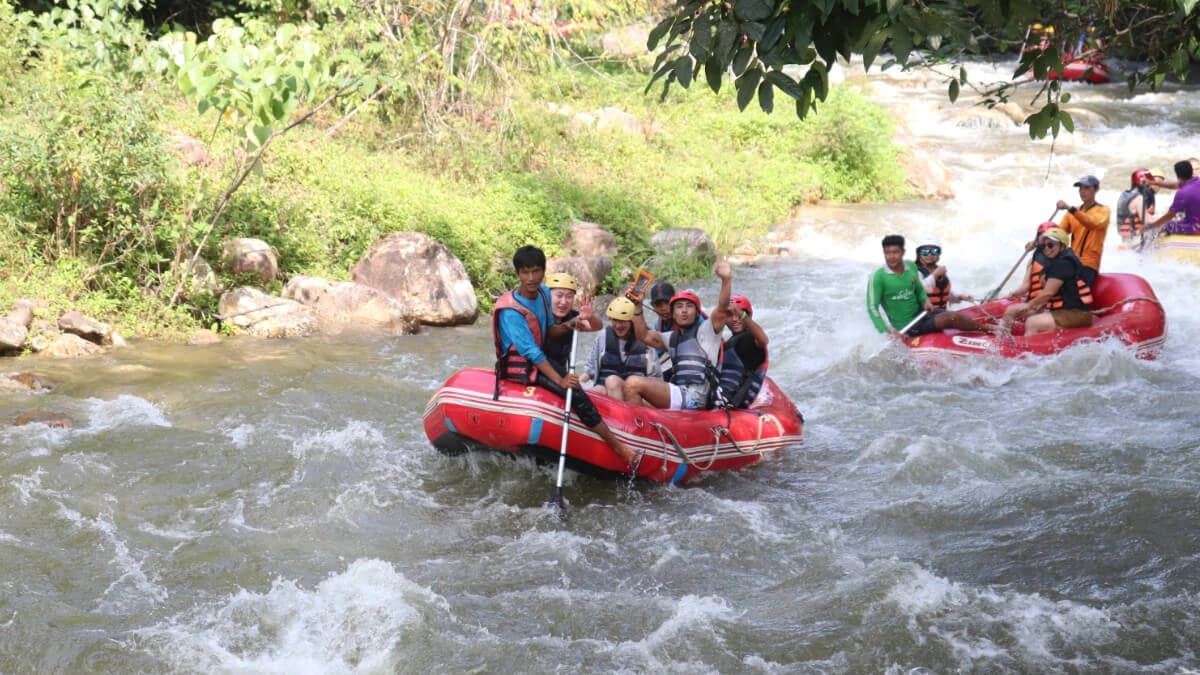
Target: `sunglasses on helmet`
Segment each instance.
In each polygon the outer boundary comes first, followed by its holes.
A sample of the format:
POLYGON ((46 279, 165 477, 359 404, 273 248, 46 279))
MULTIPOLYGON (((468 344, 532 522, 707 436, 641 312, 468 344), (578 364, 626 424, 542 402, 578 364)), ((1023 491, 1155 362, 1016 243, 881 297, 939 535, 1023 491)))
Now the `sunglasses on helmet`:
POLYGON ((921 247, 917 249, 918 255, 925 256, 939 256, 941 252, 941 248, 937 246, 930 246, 928 247, 921 247))

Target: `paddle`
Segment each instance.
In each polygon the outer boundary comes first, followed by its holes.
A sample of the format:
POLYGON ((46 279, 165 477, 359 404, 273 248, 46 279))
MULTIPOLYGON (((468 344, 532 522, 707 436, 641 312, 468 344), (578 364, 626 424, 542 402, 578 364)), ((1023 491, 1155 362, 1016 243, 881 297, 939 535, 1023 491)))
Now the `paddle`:
POLYGON ((923 310, 912 320, 899 331, 902 338, 904 337, 908 330, 918 323, 928 312, 923 310))
MULTIPOLYGON (((981 302, 985 303, 994 300, 1005 285, 1032 249, 1023 252, 1021 256, 997 287, 986 295, 981 302)), ((1055 216, 1059 213, 1060 209, 1056 208, 1047 221, 1052 221, 1055 216)))
MULTIPOLYGON (((564 413, 560 449, 560 453, 555 492, 551 499, 546 502, 547 506, 554 505, 559 511, 561 516, 565 517, 565 504, 562 489, 571 409, 572 395, 573 389, 567 389, 565 397, 564 413)), ((575 369, 575 357, 579 331, 572 331, 572 340, 569 360, 568 373, 573 373, 575 369)))

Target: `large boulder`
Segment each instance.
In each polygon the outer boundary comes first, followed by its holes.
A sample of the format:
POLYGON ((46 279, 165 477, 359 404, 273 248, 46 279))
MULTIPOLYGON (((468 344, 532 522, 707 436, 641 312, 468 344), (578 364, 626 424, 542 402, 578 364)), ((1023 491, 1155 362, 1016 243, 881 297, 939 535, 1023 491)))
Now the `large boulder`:
POLYGON ((64 333, 75 335, 99 345, 107 343, 112 332, 111 327, 107 324, 99 322, 87 317, 76 311, 70 311, 61 316, 58 323, 58 329, 64 333))
POLYGON ((577 283, 579 293, 594 296, 604 280, 612 270, 613 266, 611 258, 604 256, 574 256, 574 257, 550 259, 547 263, 547 273, 562 272, 567 273, 573 276, 577 283))
POLYGON ((23 326, 28 329, 32 323, 34 306, 32 302, 28 300, 23 299, 15 302, 14 307, 4 318, 8 320, 23 326))
POLYGON ((24 344, 28 336, 28 328, 20 323, 11 320, 7 318, 0 318, 0 353, 14 352, 23 349, 24 344))
POLYGON ((383 331, 395 335, 415 334, 419 328, 419 321, 412 311, 394 298, 376 289, 355 282, 340 282, 329 285, 328 291, 317 297, 314 305, 322 333, 336 334, 349 330, 383 331))
POLYGON ((220 298, 218 308, 221 319, 232 324, 248 334, 263 338, 284 338, 307 337, 318 331, 318 325, 315 311, 293 300, 272 296, 250 287, 241 287, 224 293, 220 298))
POLYGON ((691 258, 697 258, 711 262, 716 260, 716 246, 710 236, 703 230, 699 228, 669 228, 653 235, 649 242, 652 248, 660 255, 672 255, 681 254, 691 258))
POLYGON ((308 306, 315 306, 320 297, 329 292, 331 285, 329 281, 322 278, 305 275, 293 275, 285 285, 281 293, 282 297, 294 300, 308 306))
POLYGON ((905 171, 907 184, 917 196, 923 199, 951 199, 956 195, 951 185, 951 176, 948 170, 940 161, 930 154, 918 148, 909 147, 901 154, 900 161, 905 171))
POLYGON ((102 347, 77 335, 71 334, 64 334, 58 336, 48 343, 39 353, 40 355, 55 358, 73 358, 98 354, 104 351, 102 347))
POLYGON ((352 270, 352 277, 355 282, 374 288, 397 300, 424 324, 442 326, 472 324, 478 316, 478 305, 474 290, 462 264, 446 246, 421 233, 403 232, 390 234, 373 245, 352 270))
POLYGON ((581 221, 570 223, 567 227, 567 233, 563 243, 563 249, 567 256, 600 256, 615 257, 618 252, 617 242, 614 235, 595 223, 581 221))
POLYGON ((235 274, 253 274, 258 276, 264 284, 277 277, 279 271, 277 257, 273 249, 264 241, 252 238, 235 238, 222 243, 221 247, 223 264, 228 271, 235 274))

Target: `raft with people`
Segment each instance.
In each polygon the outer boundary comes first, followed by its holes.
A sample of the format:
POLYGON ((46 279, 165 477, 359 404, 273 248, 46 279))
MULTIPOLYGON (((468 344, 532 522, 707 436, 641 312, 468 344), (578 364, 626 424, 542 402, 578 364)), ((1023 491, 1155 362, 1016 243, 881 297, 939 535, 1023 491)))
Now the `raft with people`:
MULTIPOLYGON (((747 409, 671 410, 632 405, 593 393, 592 400, 611 432, 641 455, 634 469, 636 478, 670 484, 692 481, 709 472, 734 470, 748 467, 788 447, 802 443, 803 419, 793 402, 768 376, 754 403, 747 409)), ((425 434, 438 450, 449 455, 487 449, 549 461, 558 459, 564 416, 562 399, 543 388, 503 379, 498 386, 493 370, 468 367, 452 375, 432 396, 423 413, 425 434)), ((628 475, 630 470, 600 437, 571 414, 566 449, 567 466, 582 473, 600 476, 628 475)))
MULTIPOLYGON (((1155 359, 1165 341, 1166 319, 1163 308, 1149 283, 1140 276, 1122 273, 1104 273, 1099 275, 1091 288, 1095 318, 1091 326, 1056 330, 1029 336, 1024 335, 1021 323, 1015 324, 1011 335, 1002 337, 986 332, 967 332, 952 330, 931 333, 903 339, 903 343, 915 354, 934 356, 961 356, 994 355, 1010 358, 1055 354, 1075 345, 1106 340, 1116 340, 1132 348, 1139 358, 1155 359)), ((968 307, 957 312, 985 326, 994 325, 1017 300, 1005 298, 968 307)))

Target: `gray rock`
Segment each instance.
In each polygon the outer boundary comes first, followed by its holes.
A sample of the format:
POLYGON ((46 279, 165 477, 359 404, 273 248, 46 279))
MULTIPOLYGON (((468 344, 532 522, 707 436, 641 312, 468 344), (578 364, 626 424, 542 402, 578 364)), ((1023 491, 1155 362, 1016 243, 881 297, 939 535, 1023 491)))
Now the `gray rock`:
POLYGON ((98 354, 103 352, 103 348, 96 344, 73 334, 64 334, 55 338, 46 345, 44 349, 40 350, 40 355, 53 358, 73 358, 98 354))
POLYGON ((320 297, 328 293, 331 287, 331 283, 323 278, 304 275, 295 275, 287 282, 281 293, 282 297, 294 300, 308 306, 315 306, 320 297))
POLYGON ((318 326, 315 311, 293 300, 272 296, 253 288, 241 287, 225 293, 220 297, 218 308, 221 319, 232 324, 248 334, 263 338, 284 338, 307 337, 317 332, 318 326))
POLYGON ((563 243, 563 249, 567 256, 601 256, 614 257, 619 253, 615 236, 597 224, 589 222, 573 222, 567 226, 568 231, 563 243))
POLYGON ((659 232, 653 235, 649 242, 652 248, 660 255, 681 254, 691 257, 699 258, 710 263, 716 260, 716 247, 710 236, 700 228, 670 228, 659 232))
POLYGON ((222 255, 222 263, 227 270, 235 274, 256 274, 265 284, 278 276, 279 268, 276 253, 267 243, 261 240, 252 238, 235 238, 222 243, 221 247, 222 255))
POLYGON ((352 270, 352 278, 356 282, 381 291, 412 311, 423 324, 444 326, 470 324, 478 318, 478 307, 475 293, 462 263, 442 244, 421 233, 404 232, 390 234, 373 245, 352 270))
POLYGON ((217 295, 223 290, 222 285, 215 272, 206 260, 201 257, 197 257, 194 262, 189 258, 184 264, 185 283, 183 287, 185 291, 184 296, 190 298, 207 295, 217 295))
POLYGON ((381 291, 355 282, 339 282, 331 285, 327 292, 318 297, 315 304, 321 331, 328 334, 336 334, 346 331, 381 331, 396 335, 414 334, 418 331, 420 322, 412 310, 381 291))
POLYGON ((578 256, 574 257, 550 259, 547 263, 547 272, 564 272, 572 275, 576 280, 580 293, 594 296, 602 283, 611 271, 613 266, 611 259, 605 256, 578 256))
POLYGON ((0 390, 35 391, 47 391, 53 389, 54 385, 32 373, 24 372, 15 372, 11 373, 0 374, 0 390))
POLYGON ((28 300, 18 300, 14 305, 14 309, 4 318, 21 325, 28 329, 32 325, 34 304, 28 300))
POLYGON ((72 311, 64 314, 60 317, 57 328, 64 333, 76 335, 84 339, 99 345, 107 342, 112 331, 110 326, 87 317, 76 311, 72 311))
POLYGON ((918 148, 909 147, 901 155, 900 160, 906 174, 906 182, 916 195, 923 199, 951 199, 956 195, 951 185, 951 177, 949 171, 940 161, 930 154, 918 148))
POLYGON ((16 321, 3 317, 0 321, 0 353, 18 351, 22 349, 28 336, 28 330, 26 326, 16 321))

